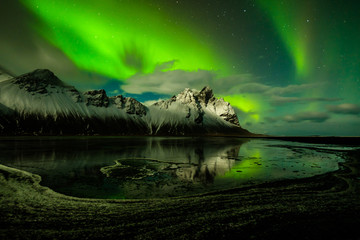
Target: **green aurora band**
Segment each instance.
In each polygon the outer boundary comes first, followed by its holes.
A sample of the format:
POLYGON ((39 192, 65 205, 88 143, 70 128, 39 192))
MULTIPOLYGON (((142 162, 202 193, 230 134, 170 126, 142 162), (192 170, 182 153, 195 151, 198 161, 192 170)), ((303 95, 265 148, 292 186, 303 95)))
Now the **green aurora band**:
POLYGON ((232 74, 226 60, 221 54, 213 52, 211 47, 212 43, 205 42, 196 34, 198 30, 188 24, 186 28, 175 21, 171 21, 171 17, 166 15, 166 11, 151 5, 146 1, 117 1, 113 0, 99 1, 92 1, 80 0, 75 2, 68 0, 58 1, 36 0, 21 0, 24 6, 36 16, 37 20, 32 27, 44 38, 54 46, 62 50, 74 63, 78 68, 89 72, 93 72, 122 81, 133 75, 151 73, 156 70, 168 71, 178 69, 189 71, 206 70, 215 71, 219 74, 232 74))
POLYGON ((304 3, 300 4, 296 1, 288 1, 266 0, 258 0, 259 5, 272 21, 277 32, 284 43, 287 50, 294 63, 296 72, 296 80, 302 80, 309 75, 312 64, 311 59, 309 56, 309 50, 310 34, 308 34, 309 28, 307 24, 309 20, 305 17, 306 9, 311 7, 304 3))
MULTIPOLYGON (((310 46, 311 29, 307 23, 306 18, 306 10, 309 6, 305 3, 301 5, 302 9, 298 9, 299 5, 296 1, 259 0, 258 1, 259 5, 262 10, 271 20, 277 33, 282 41, 294 65, 295 73, 294 80, 299 82, 304 81, 309 81, 309 77, 312 73, 311 69, 314 64, 309 56, 310 46)), ((229 102, 247 114, 244 120, 246 122, 257 122, 262 121, 262 113, 269 109, 269 104, 262 98, 253 94, 237 94, 229 96, 222 96, 224 100, 229 102)), ((311 104, 308 110, 314 110, 317 106, 317 104, 311 104)), ((312 95, 316 95, 314 92, 312 95)))
MULTIPOLYGON (((306 9, 310 9, 309 2, 300 4, 295 1, 260 0, 258 0, 259 8, 268 16, 285 47, 294 65, 295 74, 292 79, 298 82, 310 81, 311 77, 314 63, 310 55, 310 44, 312 35, 312 30, 306 18, 307 13, 306 9)), ((222 96, 225 100, 232 103, 231 104, 247 114, 243 122, 258 122, 262 121, 263 113, 270 108, 269 103, 264 99, 254 94, 238 94, 240 95, 222 96)), ((318 103, 312 103, 307 106, 307 110, 314 110, 318 108, 318 103)), ((315 90, 307 97, 314 97, 318 95, 319 90, 315 90)))

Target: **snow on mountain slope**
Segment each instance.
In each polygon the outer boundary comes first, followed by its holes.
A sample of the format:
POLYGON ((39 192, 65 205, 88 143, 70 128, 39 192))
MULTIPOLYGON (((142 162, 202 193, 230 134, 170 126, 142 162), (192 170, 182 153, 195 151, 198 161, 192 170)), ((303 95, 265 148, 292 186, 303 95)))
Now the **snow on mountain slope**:
POLYGON ((167 100, 163 100, 155 103, 149 107, 150 114, 148 121, 152 134, 164 133, 168 132, 174 134, 181 135, 189 131, 203 134, 211 133, 215 134, 228 133, 232 131, 235 133, 249 133, 241 128, 235 112, 228 102, 226 102, 222 99, 215 98, 212 91, 209 87, 204 87, 201 91, 186 89, 178 95, 167 100))
POLYGON ((79 94, 74 88, 66 86, 49 71, 43 70, 38 70, 0 83, 0 102, 9 108, 23 115, 30 114, 43 114, 43 116, 51 115, 55 117, 58 115, 67 114, 71 113, 75 115, 81 114, 86 112, 85 108, 80 104, 76 104, 78 99, 80 103, 82 97, 78 98, 79 94))
POLYGON ((9 108, 14 110, 23 115, 30 114, 38 114, 44 116, 51 116, 56 118, 57 116, 78 117, 96 117, 100 118, 113 117, 122 117, 126 118, 128 114, 120 109, 114 104, 109 104, 110 101, 104 90, 95 90, 86 92, 82 94, 73 87, 66 85, 48 70, 34 70, 36 71, 0 83, 0 102, 9 108))
POLYGON ((6 71, 0 68, 0 82, 13 78, 13 76, 6 71))
POLYGON ((250 134, 249 132, 241 128, 236 115, 230 104, 221 99, 216 99, 210 88, 206 87, 200 91, 186 89, 181 93, 165 101, 159 101, 148 108, 133 98, 121 96, 107 97, 105 90, 94 90, 81 93, 73 87, 65 84, 60 80, 49 70, 36 70, 32 72, 0 82, 0 133, 27 134, 99 134, 130 135, 134 134, 147 135, 176 135, 199 134, 224 134, 228 133, 239 134, 250 134))

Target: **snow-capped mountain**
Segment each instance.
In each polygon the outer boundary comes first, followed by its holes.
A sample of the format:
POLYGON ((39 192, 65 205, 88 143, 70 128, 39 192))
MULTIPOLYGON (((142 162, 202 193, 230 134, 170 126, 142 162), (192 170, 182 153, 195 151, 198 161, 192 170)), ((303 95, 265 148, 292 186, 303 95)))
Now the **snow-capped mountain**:
POLYGON ((82 93, 73 87, 67 85, 60 80, 50 70, 36 70, 26 74, 0 82, 0 134, 31 135, 56 135, 60 134, 73 135, 83 134, 88 135, 96 134, 107 135, 225 135, 250 135, 248 131, 241 128, 236 115, 230 104, 221 99, 215 98, 211 89, 207 86, 200 91, 186 89, 181 93, 167 100, 162 100, 148 107, 134 99, 120 95, 109 98, 104 90, 93 90, 82 93))
POLYGON ((150 118, 151 128, 152 132, 164 134, 168 133, 177 135, 181 135, 188 132, 192 132, 202 134, 229 133, 234 130, 236 133, 241 128, 235 112, 228 102, 226 102, 222 99, 215 98, 212 91, 209 87, 204 87, 201 91, 193 90, 187 88, 179 94, 167 100, 154 103, 149 109, 152 114, 150 118))

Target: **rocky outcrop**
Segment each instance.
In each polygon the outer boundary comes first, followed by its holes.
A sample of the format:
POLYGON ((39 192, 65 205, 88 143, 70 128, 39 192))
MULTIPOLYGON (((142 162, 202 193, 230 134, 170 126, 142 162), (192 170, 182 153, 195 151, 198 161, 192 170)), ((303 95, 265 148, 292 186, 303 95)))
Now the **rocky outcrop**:
POLYGON ((204 103, 206 107, 206 105, 210 102, 212 102, 216 101, 216 98, 214 96, 213 91, 210 87, 206 86, 201 90, 202 91, 196 93, 196 97, 198 98, 200 103, 204 103))
POLYGON ((133 98, 127 97, 121 96, 123 95, 117 95, 119 96, 111 97, 110 99, 113 104, 119 109, 123 109, 129 114, 135 114, 141 116, 145 116, 147 111, 145 106, 133 98))
POLYGON ((196 95, 198 98, 201 105, 206 108, 213 112, 217 115, 221 117, 226 121, 231 123, 237 126, 240 126, 238 118, 234 110, 230 104, 229 102, 225 102, 223 98, 218 98, 220 99, 215 98, 212 90, 210 87, 206 86, 198 93, 196 95))
POLYGON ((21 89, 24 89, 34 95, 35 94, 47 94, 49 89, 47 88, 53 88, 56 86, 65 87, 65 86, 62 81, 57 78, 52 72, 46 69, 38 69, 34 71, 20 76, 13 79, 13 83, 18 85, 21 89))
POLYGON ((101 89, 102 90, 93 90, 85 92, 84 95, 86 98, 86 103, 88 106, 91 105, 97 107, 108 107, 109 105, 109 99, 107 95, 106 94, 105 90, 101 89))

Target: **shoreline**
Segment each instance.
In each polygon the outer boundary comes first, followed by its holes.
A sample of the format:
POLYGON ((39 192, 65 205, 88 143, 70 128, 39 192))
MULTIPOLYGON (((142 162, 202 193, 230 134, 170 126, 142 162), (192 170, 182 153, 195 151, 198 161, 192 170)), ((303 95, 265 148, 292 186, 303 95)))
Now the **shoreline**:
POLYGON ((310 143, 321 143, 328 144, 326 143, 337 144, 347 144, 360 145, 360 136, 286 136, 264 135, 260 134, 246 135, 223 135, 217 134, 219 135, 0 135, 0 139, 26 139, 37 138, 41 139, 48 138, 64 139, 77 137, 80 138, 136 138, 140 137, 159 138, 205 138, 209 137, 220 138, 234 138, 265 139, 271 139, 289 141, 306 141, 310 143))
POLYGON ((36 239, 47 238, 70 239, 111 239, 115 238, 136 239, 148 239, 152 238, 165 239, 202 239, 212 237, 232 239, 241 237, 245 239, 269 239, 273 238, 288 239, 360 239, 354 231, 360 223, 360 150, 345 151, 346 162, 342 163, 344 169, 304 179, 285 180, 246 187, 226 190, 198 195, 163 199, 133 200, 84 199, 63 195, 41 185, 41 177, 24 171, 0 165, 0 227, 0 239, 36 239))
POLYGON ((356 136, 342 136, 340 137, 334 136, 285 136, 287 137, 281 136, 268 136, 266 137, 261 137, 259 138, 269 139, 280 140, 298 142, 308 143, 323 144, 334 144, 343 145, 360 146, 360 137, 356 136))

